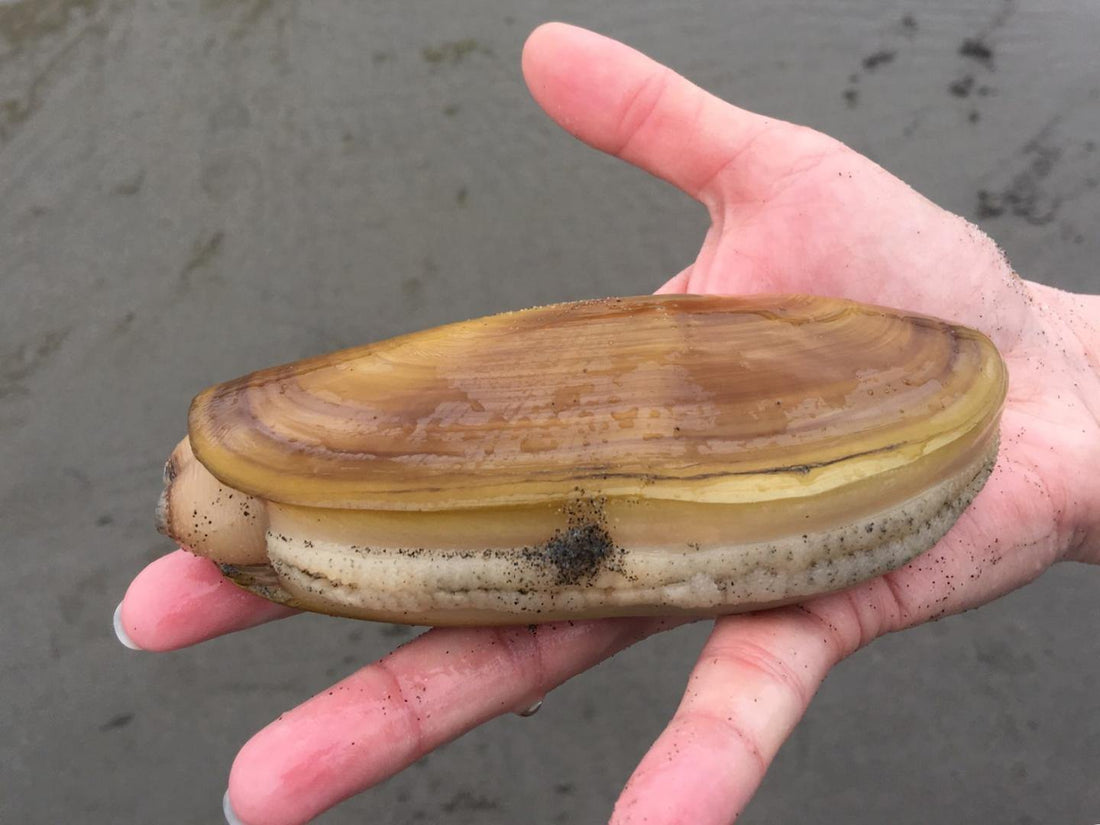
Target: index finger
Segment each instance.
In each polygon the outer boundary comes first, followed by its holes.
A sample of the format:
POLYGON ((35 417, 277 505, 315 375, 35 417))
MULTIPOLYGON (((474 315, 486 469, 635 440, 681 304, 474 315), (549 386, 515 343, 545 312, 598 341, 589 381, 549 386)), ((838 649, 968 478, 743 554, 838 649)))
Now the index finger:
POLYGON ((224 577, 213 562, 180 549, 149 564, 131 583, 116 613, 116 630, 124 644, 144 650, 163 651, 177 649, 229 633, 295 614, 295 610, 269 601, 240 588, 224 577))

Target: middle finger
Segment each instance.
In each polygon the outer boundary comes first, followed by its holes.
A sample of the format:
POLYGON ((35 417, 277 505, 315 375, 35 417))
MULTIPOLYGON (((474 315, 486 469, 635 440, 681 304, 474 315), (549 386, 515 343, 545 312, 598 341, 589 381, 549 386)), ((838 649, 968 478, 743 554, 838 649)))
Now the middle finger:
POLYGON ((233 809, 244 821, 256 825, 298 825, 348 797, 395 774, 425 754, 493 717, 529 707, 550 689, 650 634, 674 627, 684 620, 646 618, 567 622, 520 628, 449 628, 432 630, 278 718, 246 744, 233 764, 228 791, 233 809))

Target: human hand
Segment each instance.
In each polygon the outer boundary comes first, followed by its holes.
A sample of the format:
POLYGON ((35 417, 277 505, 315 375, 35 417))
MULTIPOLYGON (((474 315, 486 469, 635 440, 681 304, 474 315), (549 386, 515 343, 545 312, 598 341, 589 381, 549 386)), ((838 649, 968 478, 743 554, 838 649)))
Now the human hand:
MULTIPOLYGON (((629 781, 612 821, 727 823, 743 808, 826 673, 840 659, 884 633, 983 603, 1029 581, 1058 559, 1100 562, 1100 497, 1088 471, 1100 461, 1100 338, 1087 319, 1100 317, 1100 298, 1071 295, 1018 279, 992 241, 965 220, 942 210, 865 158, 818 132, 738 110, 618 42, 554 23, 534 32, 524 52, 524 72, 534 97, 553 118, 579 138, 671 182, 706 205, 713 222, 698 258, 661 290, 673 292, 806 292, 843 296, 937 315, 982 329, 998 344, 1009 365, 1011 384, 1002 423, 1002 455, 985 489, 941 543, 902 569, 848 590, 781 609, 717 619, 678 711, 629 781)), ((399 771, 432 749, 496 715, 525 708, 557 685, 624 647, 676 623, 656 618, 548 624, 536 629, 434 629, 277 719, 244 746, 232 768, 229 795, 236 813, 249 825, 298 823, 399 771)), ((172 649, 291 613, 235 588, 210 563, 180 551, 153 564, 134 581, 121 607, 121 625, 135 642, 146 649, 172 649)))

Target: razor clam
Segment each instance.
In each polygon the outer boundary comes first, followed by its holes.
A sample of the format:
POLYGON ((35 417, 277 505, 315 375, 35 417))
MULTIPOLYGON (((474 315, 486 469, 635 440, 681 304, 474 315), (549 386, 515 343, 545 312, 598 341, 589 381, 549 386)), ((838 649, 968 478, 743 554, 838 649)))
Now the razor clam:
POLYGON ((204 391, 191 404, 188 434, 169 458, 157 518, 159 528, 187 548, 217 561, 226 577, 267 598, 317 612, 418 625, 532 623, 566 618, 675 613, 714 614, 769 607, 846 587, 900 566, 938 541, 981 488, 995 461, 1007 375, 1000 354, 982 333, 932 318, 838 299, 786 294, 782 296, 653 296, 586 301, 530 309, 457 323, 250 374, 204 391))

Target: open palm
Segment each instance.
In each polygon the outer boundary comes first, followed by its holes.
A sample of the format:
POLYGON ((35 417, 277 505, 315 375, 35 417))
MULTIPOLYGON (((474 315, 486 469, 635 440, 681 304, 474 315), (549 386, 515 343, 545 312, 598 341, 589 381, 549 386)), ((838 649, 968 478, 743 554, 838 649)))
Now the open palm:
MULTIPOLYGON (((524 53, 524 71, 533 94, 546 111, 575 136, 669 181, 706 205, 713 221, 698 258, 661 291, 702 293, 801 292, 841 296, 933 314, 976 327, 993 337, 1010 365, 1010 390, 1002 425, 1002 455, 985 489, 942 542, 904 568, 852 589, 776 610, 719 618, 694 670, 680 708, 626 786, 612 822, 727 824, 743 808, 824 676, 841 658, 887 632, 982 603, 1031 580, 1058 559, 1100 562, 1100 502, 1088 472, 1100 462, 1100 376, 1097 333, 1088 320, 1100 314, 1097 298, 1070 295, 1018 279, 993 242, 967 221, 944 211, 868 160, 821 133, 736 109, 624 45, 576 28, 551 23, 532 34, 524 53)), ((249 825, 296 824, 400 770, 425 753, 498 714, 522 709, 574 674, 674 622, 660 619, 627 619, 544 625, 536 632, 508 629, 434 629, 268 725, 241 750, 231 774, 230 797, 237 814, 249 825)), ((179 551, 150 566, 134 581, 122 606, 121 625, 136 643, 147 649, 170 649, 290 614, 224 582, 210 563, 179 551)))

